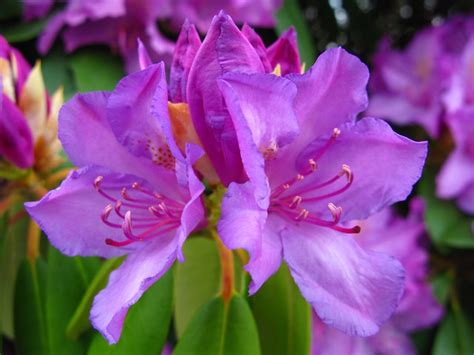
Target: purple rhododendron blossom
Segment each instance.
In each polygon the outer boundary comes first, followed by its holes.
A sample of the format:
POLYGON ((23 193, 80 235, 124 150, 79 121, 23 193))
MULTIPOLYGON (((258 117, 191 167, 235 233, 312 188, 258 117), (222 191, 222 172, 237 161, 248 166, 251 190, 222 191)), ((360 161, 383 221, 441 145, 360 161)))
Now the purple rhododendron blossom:
POLYGON ((443 314, 443 310, 434 297, 430 286, 427 281, 428 265, 428 255, 423 238, 424 229, 421 200, 412 200, 410 215, 406 218, 402 218, 396 215, 391 209, 387 208, 363 221, 359 221, 362 231, 356 238, 357 242, 365 248, 391 255, 399 259, 406 271, 405 291, 398 307, 390 321, 383 325, 377 334, 367 338, 351 337, 322 323, 317 315, 313 312, 313 332, 312 355, 322 355, 345 354, 349 355, 370 354, 385 354, 400 355, 417 354, 408 334, 417 330, 432 326, 438 322, 443 314))
POLYGON ((265 73, 272 72, 277 64, 281 64, 286 72, 299 72, 300 61, 296 43, 295 32, 291 29, 286 33, 273 45, 267 49, 258 35, 246 24, 241 32, 229 16, 221 12, 213 21, 204 41, 195 55, 189 73, 186 92, 180 95, 186 97, 194 126, 206 152, 211 160, 218 175, 223 184, 227 186, 231 181, 244 182, 247 177, 242 165, 241 157, 232 120, 229 114, 226 102, 220 92, 218 85, 218 78, 227 73, 233 72, 254 73, 265 73))
POLYGON ((454 112, 447 117, 447 123, 453 136, 455 143, 454 151, 450 155, 444 164, 437 178, 437 196, 444 198, 453 198, 457 200, 459 207, 470 214, 474 214, 474 116, 474 104, 454 112))
POLYGON ((65 44, 66 51, 70 52, 84 45, 99 44, 105 44, 117 50, 125 60, 127 71, 131 72, 138 69, 137 46, 137 39, 140 38, 145 44, 155 61, 169 59, 175 45, 160 33, 156 24, 157 19, 167 18, 171 10, 168 2, 161 0, 118 0, 114 1, 102 0, 69 0, 64 9, 51 18, 39 39, 38 46, 40 53, 44 54, 49 51, 56 37, 61 33, 65 44))
MULTIPOLYGON (((222 9, 231 15, 239 22, 247 22, 255 26, 270 27, 275 24, 273 15, 282 4, 282 0, 248 1, 241 1, 231 0, 227 1, 203 0, 198 1, 180 0, 176 1, 162 0, 118 0, 114 1, 104 0, 67 0, 66 7, 50 19, 38 42, 39 51, 43 54, 49 51, 55 39, 61 32, 68 53, 82 46, 94 44, 105 44, 119 51, 126 63, 127 72, 132 72, 138 69, 137 46, 137 39, 141 39, 147 48, 154 61, 162 60, 169 61, 175 45, 159 31, 156 22, 160 20, 169 20, 173 28, 179 28, 187 20, 192 21, 202 33, 207 31, 215 13, 222 9)), ((29 20, 41 17, 49 12, 53 4, 52 0, 41 0, 39 1, 26 1, 24 5, 24 19, 29 20)))
POLYGON ((128 254, 121 266, 111 274, 107 287, 95 297, 90 318, 94 327, 99 330, 111 344, 118 341, 128 308, 137 301, 146 290, 167 271, 176 259, 183 261, 181 247, 188 235, 200 224, 205 222, 203 205, 201 197, 204 187, 195 175, 192 165, 202 154, 201 149, 194 145, 186 145, 186 158, 175 143, 168 114, 167 87, 165 79, 164 63, 159 63, 121 79, 113 92, 95 92, 77 95, 64 106, 60 112, 59 137, 69 158, 79 169, 71 173, 57 189, 50 191, 41 201, 26 203, 27 211, 46 233, 51 243, 66 255, 113 257, 128 254))
POLYGON ((369 103, 367 114, 384 118, 401 125, 410 124, 418 124, 424 127, 431 136, 436 137, 440 134, 442 115, 442 95, 449 81, 449 71, 443 65, 442 57, 444 53, 439 38, 439 30, 435 28, 429 28, 416 35, 412 42, 403 50, 392 49, 390 42, 386 39, 382 42, 378 51, 374 57, 374 71, 371 86, 372 96, 369 103))
POLYGON ((244 183, 231 183, 222 203, 222 213, 218 229, 224 243, 229 249, 244 248, 250 253, 250 261, 245 267, 253 279, 249 290, 252 295, 279 267, 283 260, 288 264, 291 274, 306 300, 310 303, 323 322, 352 335, 372 336, 395 310, 403 290, 405 270, 397 260, 385 254, 365 249, 358 244, 354 235, 360 231, 360 226, 345 226, 345 222, 365 218, 391 204, 406 198, 421 174, 427 152, 427 142, 418 143, 394 133, 388 124, 375 118, 354 119, 367 105, 366 85, 369 77, 367 67, 340 47, 324 52, 306 74, 291 74, 284 77, 263 73, 227 73, 219 79, 218 87, 222 93, 233 124, 248 181, 244 183))

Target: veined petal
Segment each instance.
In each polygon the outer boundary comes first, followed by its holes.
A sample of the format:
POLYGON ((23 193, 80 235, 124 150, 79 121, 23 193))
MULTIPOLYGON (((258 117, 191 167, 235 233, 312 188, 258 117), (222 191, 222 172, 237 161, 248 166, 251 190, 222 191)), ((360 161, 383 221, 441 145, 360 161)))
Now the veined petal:
POLYGON ((204 41, 197 53, 189 74, 187 94, 191 114, 196 131, 223 184, 227 185, 232 181, 241 182, 245 180, 239 151, 231 118, 228 113, 223 99, 219 92, 216 79, 227 72, 234 71, 240 71, 249 73, 265 71, 263 67, 257 53, 233 22, 230 17, 221 12, 213 21, 204 41))
POLYGON ((176 259, 177 240, 172 234, 158 238, 145 247, 129 255, 122 265, 110 274, 108 285, 95 297, 90 316, 90 320, 92 324, 107 340, 110 344, 114 344, 119 340, 126 315, 130 306, 137 302, 143 293, 167 271, 176 259))
POLYGON ((194 25, 193 26, 187 19, 183 25, 174 50, 173 59, 170 70, 170 83, 169 88, 170 96, 170 100, 175 103, 183 102, 187 102, 186 93, 187 83, 190 69, 201 43, 199 35, 194 25))
POLYGON ((1 93, 1 82, 0 84, 0 156, 20 168, 25 169, 30 167, 34 164, 33 139, 30 129, 24 116, 18 108, 6 95, 1 93))
POLYGON ((404 281, 404 269, 396 259, 383 254, 363 250, 352 237, 328 229, 302 223, 298 224, 287 224, 287 228, 282 230, 281 235, 285 260, 289 266, 292 275, 306 300, 311 304, 323 322, 345 332, 350 335, 367 336, 375 334, 383 323, 388 320, 396 308, 403 291, 404 281))
POLYGON ((326 51, 318 57, 316 62, 309 71, 302 75, 292 74, 287 77, 296 84, 298 91, 295 103, 296 112, 300 126, 301 133, 298 139, 298 146, 303 147, 316 137, 329 133, 335 128, 346 122, 353 122, 356 116, 366 108, 368 101, 366 87, 369 76, 368 68, 355 56, 350 54, 341 48, 334 48, 326 51))
POLYGON ((267 55, 273 69, 279 64, 281 67, 281 75, 286 75, 291 73, 295 73, 299 74, 301 71, 301 66, 299 53, 297 39, 297 34, 294 28, 291 27, 281 35, 267 50, 267 55))
POLYGON ((327 142, 329 138, 318 139, 308 146, 298 158, 297 163, 298 170, 307 166, 308 160, 315 157, 323 149, 321 157, 317 158, 317 170, 303 181, 301 188, 314 188, 314 192, 305 194, 303 198, 303 207, 331 218, 326 206, 330 201, 343 209, 341 221, 363 219, 389 205, 406 198, 421 175, 427 153, 427 142, 416 142, 395 133, 386 122, 373 118, 364 118, 354 125, 350 124, 341 127, 340 134, 328 148, 322 148, 327 142), (344 191, 326 198, 315 198, 311 201, 311 197, 323 196, 341 187, 330 185, 320 190, 315 186, 343 172, 351 176, 345 176, 353 183, 344 191))
POLYGON ((218 224, 218 229, 219 235, 226 246, 231 249, 244 249, 248 251, 250 255, 249 263, 245 267, 252 277, 252 281, 249 290, 249 294, 254 294, 269 277, 278 270, 281 264, 282 256, 282 245, 278 234, 280 220, 273 218, 267 219, 267 211, 261 208, 256 204, 252 185, 249 181, 243 184, 232 183, 229 187, 222 203, 222 211, 221 218, 218 224))
MULTIPOLYGON (((99 193, 94 186, 94 181, 99 176, 103 176, 109 183, 119 188, 129 186, 135 182, 147 185, 143 180, 130 175, 116 174, 106 169, 97 167, 87 167, 71 172, 58 188, 51 191, 39 201, 25 203, 25 209, 47 235, 50 242, 63 253, 70 256, 91 256, 112 257, 122 255, 130 250, 107 245, 105 241, 108 237, 115 240, 124 240, 122 228, 112 228, 101 221, 101 216, 104 209, 111 202, 99 193)), ((131 250, 135 249, 136 245, 130 245, 131 250)))
POLYGON ((293 100, 296 94, 295 86, 288 80, 269 74, 258 74, 228 73, 219 80, 219 87, 224 97, 229 112, 231 116, 237 137, 243 164, 247 175, 256 187, 255 191, 257 203, 263 207, 268 205, 268 183, 265 173, 265 158, 271 160, 278 154, 278 150, 293 141, 298 133, 298 127, 293 108, 293 100))
POLYGON ((134 174, 150 181, 153 185, 169 189, 161 192, 170 192, 174 195, 175 179, 174 172, 159 168, 154 162, 146 157, 138 157, 132 154, 117 141, 107 118, 107 104, 110 94, 103 92, 94 92, 85 94, 79 94, 64 105, 60 112, 59 119, 59 137, 70 159, 76 166, 83 167, 89 165, 96 165, 105 167, 116 172, 134 174))

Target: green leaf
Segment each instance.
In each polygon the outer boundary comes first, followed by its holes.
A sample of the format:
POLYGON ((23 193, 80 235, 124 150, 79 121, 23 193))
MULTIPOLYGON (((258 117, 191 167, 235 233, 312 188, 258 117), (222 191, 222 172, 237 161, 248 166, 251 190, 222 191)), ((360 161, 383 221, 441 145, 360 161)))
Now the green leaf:
POLYGON ((119 57, 113 55, 107 50, 100 48, 85 48, 78 51, 70 56, 70 63, 74 76, 77 87, 80 92, 84 92, 102 90, 112 90, 116 85, 120 79, 124 76, 123 65, 119 57))
POLYGON ((26 22, 28 23, 23 22, 15 23, 14 25, 7 27, 2 26, 1 31, 2 34, 9 43, 13 43, 27 41, 35 38, 43 29, 45 25, 49 19, 43 19, 38 21, 26 22))
POLYGON ((434 244, 440 251, 444 251, 446 247, 459 248, 474 248, 474 236, 471 227, 474 220, 460 212, 453 202, 437 199, 434 194, 435 190, 434 175, 432 171, 426 170, 420 185, 420 192, 425 201, 425 221, 427 229, 434 244))
POLYGON ((220 288, 220 282, 221 275, 218 251, 215 243, 213 240, 201 237, 196 237, 188 240, 184 245, 183 250, 186 262, 177 264, 175 278, 175 305, 174 318, 177 336, 181 337, 190 321, 197 310, 204 304, 216 296, 220 288))
MULTIPOLYGON (((0 236, 3 240, 2 254, 0 256, 0 283, 1 287, 0 298, 0 328, 4 334, 11 338, 14 338, 13 319, 13 307, 15 287, 15 282, 17 275, 18 269, 26 254, 26 236, 28 225, 28 218, 23 218, 12 225, 9 225, 5 235, 0 236)), ((21 206, 17 206, 10 210, 11 215, 15 214, 21 206)))
POLYGON ((255 295, 250 298, 251 307, 258 327, 261 345, 263 354, 308 354, 310 349, 311 333, 311 310, 309 305, 302 297, 290 274, 286 265, 282 265, 279 271, 269 279, 255 295))
POLYGON ((99 333, 95 335, 88 353, 90 355, 149 354, 159 354, 164 346, 169 329, 172 315, 173 287, 172 271, 171 270, 145 292, 137 303, 131 307, 125 320, 121 337, 118 343, 114 345, 109 345, 99 333))
POLYGON ((84 273, 89 280, 87 290, 81 294, 82 298, 79 303, 67 326, 66 333, 69 338, 74 340, 78 339, 81 334, 90 328, 89 317, 89 313, 94 297, 99 291, 105 287, 110 273, 119 266, 123 259, 124 258, 113 258, 105 261, 100 268, 93 279, 90 279, 91 275, 91 271, 86 269, 84 273))
POLYGON ((68 58, 64 53, 63 49, 57 46, 49 52, 47 56, 42 59, 42 72, 46 87, 49 93, 56 91, 61 85, 64 89, 64 99, 67 100, 77 91, 76 85, 74 81, 72 70, 68 62, 68 58))
POLYGON ((472 355, 474 352, 474 329, 473 325, 463 312, 459 311, 455 311, 453 310, 446 315, 436 335, 433 350, 433 355, 443 355, 447 354, 454 355, 472 355))
POLYGON ((98 267, 98 258, 81 258, 77 257, 73 258, 65 256, 50 245, 48 252, 48 276, 47 281, 46 304, 47 325, 50 348, 51 353, 56 354, 64 353, 71 354, 85 354, 87 349, 87 344, 83 341, 73 341, 66 336, 66 326, 81 300, 81 298, 88 286, 90 281, 90 271, 86 270, 98 267))
POLYGON ((46 355, 50 354, 47 334, 46 319, 44 303, 47 266, 43 260, 38 259, 35 264, 25 259, 21 265, 18 274, 15 290, 14 315, 15 323, 15 341, 17 349, 19 355, 46 355))
POLYGON ((436 298, 440 304, 446 304, 450 295, 451 289, 454 283, 454 277, 453 273, 448 271, 444 273, 436 275, 431 281, 432 289, 433 287, 433 292, 436 298))
POLYGON ((242 296, 235 294, 227 305, 222 298, 218 297, 202 307, 191 321, 182 337, 175 348, 174 355, 189 354, 226 355, 237 355, 244 354, 249 355, 260 354, 259 342, 257 328, 248 304, 242 296))
POLYGON ((0 20, 8 19, 14 17, 18 17, 21 15, 22 11, 22 5, 21 7, 22 2, 17 0, 2 0, 2 2, 0 8, 1 8, 0 15, 0 20))
POLYGON ((294 26, 298 35, 298 41, 301 58, 304 63, 306 63, 306 67, 310 66, 315 62, 316 52, 311 36, 310 30, 303 13, 296 0, 284 0, 283 6, 280 9, 276 14, 277 23, 276 28, 279 35, 291 26, 294 26))

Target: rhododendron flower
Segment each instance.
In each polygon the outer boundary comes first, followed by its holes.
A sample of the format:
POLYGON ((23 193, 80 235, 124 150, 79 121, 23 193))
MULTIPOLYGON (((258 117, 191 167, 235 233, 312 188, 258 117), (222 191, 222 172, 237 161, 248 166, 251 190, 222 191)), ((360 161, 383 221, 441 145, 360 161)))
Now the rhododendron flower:
POLYGON ((57 130, 57 115, 62 102, 62 90, 58 90, 50 100, 45 89, 39 62, 32 69, 20 52, 10 46, 4 38, 0 36, 0 157, 22 169, 30 168, 34 165, 35 169, 41 173, 49 170, 61 161, 59 156, 60 146, 56 136, 57 130))
POLYGON ((398 307, 390 321, 382 326, 380 332, 373 336, 367 338, 351 337, 322 323, 316 314, 313 314, 313 331, 312 354, 322 355, 345 354, 350 355, 369 354, 398 354, 402 355, 416 354, 415 348, 410 339, 408 333, 431 326, 440 320, 443 312, 442 308, 435 299, 427 279, 428 267, 428 253, 422 239, 424 230, 421 201, 413 199, 410 215, 406 218, 397 217, 392 210, 387 208, 364 221, 359 221, 362 231, 356 238, 357 242, 365 248, 391 255, 400 260, 406 271, 405 291, 398 307))
POLYGON ((390 43, 387 39, 382 42, 378 51, 374 57, 374 72, 371 84, 371 97, 367 114, 384 118, 401 125, 412 124, 420 124, 432 137, 437 137, 440 132, 443 109, 441 98, 449 82, 449 68, 444 65, 443 57, 444 53, 439 36, 439 30, 435 28, 429 28, 419 33, 415 37, 404 50, 392 49, 390 43))
POLYGON ((111 274, 107 287, 96 296, 91 312, 91 322, 111 344, 118 341, 127 311, 153 283, 167 271, 176 259, 183 260, 181 247, 187 237, 199 224, 204 222, 204 210, 201 197, 204 187, 194 174, 192 164, 201 156, 201 149, 194 145, 186 145, 186 158, 175 143, 168 114, 167 87, 165 79, 164 64, 160 63, 130 75, 120 81, 113 92, 95 92, 77 95, 61 109, 59 124, 59 137, 69 158, 79 169, 71 173, 62 184, 39 201, 26 204, 26 209, 46 233, 51 243, 66 255, 113 257, 128 254, 127 258, 121 266, 111 274))
POLYGON ((169 58, 173 50, 174 45, 160 33, 156 24, 157 19, 166 17, 170 12, 170 8, 167 2, 162 0, 118 0, 114 1, 102 0, 69 0, 65 8, 50 19, 38 42, 39 51, 43 54, 48 52, 58 34, 62 32, 62 36, 65 44, 66 51, 70 52, 84 45, 99 44, 105 44, 119 51, 126 63, 126 68, 130 72, 138 69, 137 46, 137 38, 141 38, 152 55, 155 61, 169 58))
MULTIPOLYGON (((172 26, 171 30, 178 28, 188 19, 197 26, 200 31, 204 33, 208 30, 212 18, 219 10, 223 9, 230 14, 239 22, 247 22, 255 26, 272 27, 275 23, 273 15, 282 4, 282 0, 258 1, 240 1, 232 0, 223 2, 212 0, 196 1, 182 0, 175 1, 159 0, 146 1, 142 0, 68 0, 65 8, 51 19, 40 38, 38 46, 40 52, 44 54, 49 50, 58 34, 62 32, 66 50, 70 52, 81 46, 93 44, 106 44, 119 51, 126 63, 127 71, 131 72, 138 69, 136 45, 138 37, 142 40, 150 53, 154 61, 162 60, 169 61, 175 45, 159 31, 156 22, 160 20, 169 21, 172 26)), ((52 8, 52 1, 42 0, 38 3, 29 1, 25 3, 24 18, 29 20, 43 16, 52 8)))
POLYGON ((369 71, 358 59, 338 47, 324 52, 307 73, 280 77, 270 74, 226 73, 219 81, 218 87, 223 95, 235 129, 244 167, 249 180, 243 184, 231 183, 222 203, 222 213, 218 229, 224 244, 230 249, 243 248, 250 253, 250 261, 245 267, 253 279, 249 290, 252 295, 279 267, 283 259, 288 265, 291 273, 303 296, 312 306, 323 322, 352 335, 368 336, 374 334, 395 310, 403 290, 404 272, 399 262, 386 254, 366 250, 357 243, 354 236, 361 228, 356 225, 343 225, 348 221, 365 218, 394 202, 405 199, 420 176, 427 151, 426 142, 417 143, 393 132, 387 123, 374 118, 364 118, 356 123, 355 118, 367 105, 366 85, 369 71))
MULTIPOLYGON (((223 184, 228 185, 231 181, 244 182, 247 178, 242 166, 241 157, 232 122, 226 104, 218 88, 218 78, 226 73, 233 72, 258 73, 272 72, 278 63, 284 72, 300 72, 300 62, 296 42, 295 32, 291 29, 280 38, 277 42, 267 49, 260 38, 250 27, 245 25, 241 32, 229 16, 221 12, 213 21, 204 41, 195 55, 189 73, 186 86, 186 93, 180 85, 181 97, 186 97, 194 126, 206 152, 212 162, 217 173, 223 184)), ((174 95, 172 91, 172 100, 174 95)))
POLYGON ((437 196, 444 198, 456 199, 460 208, 469 213, 474 214, 474 116, 474 105, 459 110, 454 113, 450 114, 446 120, 455 142, 455 148, 444 164, 437 178, 437 196))

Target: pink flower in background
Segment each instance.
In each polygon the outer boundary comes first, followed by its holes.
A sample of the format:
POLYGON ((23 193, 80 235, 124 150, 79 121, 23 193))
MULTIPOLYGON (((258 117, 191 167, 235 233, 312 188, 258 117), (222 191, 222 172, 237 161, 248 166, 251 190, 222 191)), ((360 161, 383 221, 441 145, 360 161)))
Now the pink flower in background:
POLYGON ((391 355, 407 355, 416 353, 414 346, 410 340, 409 333, 434 325, 442 318, 443 310, 434 297, 429 283, 427 279, 428 267, 428 254, 423 236, 424 230, 421 200, 413 200, 408 217, 404 218, 397 216, 392 209, 387 208, 366 220, 358 222, 362 229, 361 233, 355 237, 358 243, 365 248, 391 255, 400 260, 406 271, 405 291, 399 305, 392 318, 385 324, 381 328, 377 334, 367 338, 351 337, 324 324, 317 315, 313 313, 313 332, 312 355, 372 355, 380 354, 391 355))
POLYGON ((443 65, 443 53, 441 44, 439 40, 439 31, 435 28, 428 28, 417 34, 405 49, 401 50, 391 48, 390 40, 386 39, 380 44, 379 49, 373 59, 373 75, 370 83, 371 95, 367 114, 383 118, 400 125, 413 124, 420 124, 432 137, 437 137, 440 132, 443 110, 441 97, 449 82, 449 71, 443 65))
POLYGON ((456 199, 460 208, 469 213, 474 215, 474 114, 474 104, 448 115, 447 122, 455 143, 454 151, 450 154, 437 177, 437 196, 444 198, 456 199))
MULTIPOLYGON (((38 42, 39 51, 43 54, 49 51, 57 36, 61 33, 64 41, 66 51, 70 52, 82 46, 98 44, 105 44, 118 51, 125 61, 127 72, 138 70, 137 45, 137 39, 141 39, 151 56, 153 62, 164 60, 170 62, 174 47, 174 43, 159 31, 157 21, 168 21, 171 26, 169 30, 176 31, 187 19, 196 26, 203 34, 207 31, 215 14, 222 9, 235 18, 237 22, 247 22, 255 26, 270 27, 274 25, 274 14, 281 5, 282 0, 239 1, 235 0, 224 1, 154 0, 68 0, 66 5, 60 12, 50 19, 38 42)), ((24 19, 29 20, 43 16, 50 11, 53 4, 52 0, 44 0, 36 1, 26 0, 24 10, 24 19)))

